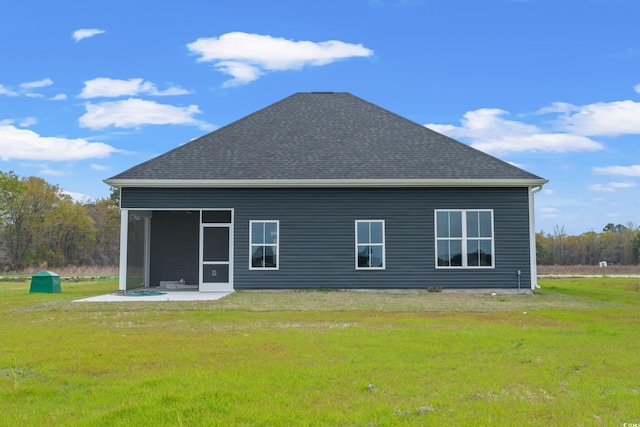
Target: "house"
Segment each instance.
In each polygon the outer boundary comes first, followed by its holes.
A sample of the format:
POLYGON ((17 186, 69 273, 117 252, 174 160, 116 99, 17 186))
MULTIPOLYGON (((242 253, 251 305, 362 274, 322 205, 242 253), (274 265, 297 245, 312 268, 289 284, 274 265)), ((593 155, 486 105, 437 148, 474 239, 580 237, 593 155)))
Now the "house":
POLYGON ((104 182, 121 190, 121 240, 120 289, 179 282, 203 292, 242 289, 335 288, 492 288, 533 289, 536 285, 534 194, 548 181, 347 93, 314 92, 295 94, 210 133, 108 179, 104 182))

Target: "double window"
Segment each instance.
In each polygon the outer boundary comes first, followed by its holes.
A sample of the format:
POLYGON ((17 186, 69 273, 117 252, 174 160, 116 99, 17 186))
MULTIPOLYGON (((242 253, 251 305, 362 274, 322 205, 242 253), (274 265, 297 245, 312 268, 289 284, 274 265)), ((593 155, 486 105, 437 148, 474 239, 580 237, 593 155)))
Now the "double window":
POLYGON ((493 210, 435 210, 436 247, 436 267, 441 268, 451 267, 456 268, 488 268, 494 267, 493 210))
POLYGON ((279 221, 275 220, 269 221, 250 221, 250 269, 278 269, 279 237, 279 221))
POLYGON ((357 220, 355 224, 356 228, 356 269, 385 269, 385 225, 383 220, 357 220))

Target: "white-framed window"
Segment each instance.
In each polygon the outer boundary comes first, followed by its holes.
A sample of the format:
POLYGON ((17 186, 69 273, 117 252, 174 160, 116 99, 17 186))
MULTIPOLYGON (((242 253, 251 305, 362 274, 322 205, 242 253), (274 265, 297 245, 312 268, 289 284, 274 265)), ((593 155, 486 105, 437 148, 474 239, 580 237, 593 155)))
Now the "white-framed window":
POLYGON ((436 268, 491 268, 495 267, 494 252, 493 210, 435 210, 436 264, 436 268))
POLYGON ((355 247, 356 269, 385 269, 385 224, 384 220, 355 220, 355 247))
POLYGON ((251 220, 249 224, 250 257, 249 264, 250 269, 273 269, 277 270, 279 267, 278 253, 279 254, 279 220, 251 220))

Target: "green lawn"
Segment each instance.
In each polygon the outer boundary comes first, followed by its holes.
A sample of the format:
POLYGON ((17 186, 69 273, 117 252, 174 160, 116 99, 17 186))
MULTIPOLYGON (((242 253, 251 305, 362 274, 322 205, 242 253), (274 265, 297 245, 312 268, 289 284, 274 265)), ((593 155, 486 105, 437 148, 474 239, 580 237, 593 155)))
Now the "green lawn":
POLYGON ((77 303, 72 300, 116 290, 115 280, 62 283, 62 294, 29 294, 29 282, 0 282, 0 426, 124 426, 141 425, 164 426, 405 426, 444 425, 483 426, 611 426, 640 423, 640 379, 637 372, 640 355, 640 279, 571 279, 540 280, 542 289, 534 295, 503 295, 414 292, 401 293, 328 291, 238 292, 216 302, 181 302, 77 303))

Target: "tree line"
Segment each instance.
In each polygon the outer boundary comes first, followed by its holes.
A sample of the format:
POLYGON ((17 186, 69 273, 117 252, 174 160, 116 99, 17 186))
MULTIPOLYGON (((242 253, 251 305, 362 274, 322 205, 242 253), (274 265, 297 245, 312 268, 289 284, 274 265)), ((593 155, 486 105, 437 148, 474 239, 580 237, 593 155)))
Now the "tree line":
POLYGON ((536 234, 537 263, 541 265, 598 265, 600 261, 605 261, 609 264, 616 265, 635 265, 640 263, 640 228, 631 223, 625 225, 609 223, 598 233, 591 231, 575 236, 566 234, 564 227, 556 226, 553 233, 546 233, 542 231, 536 234))
POLYGON ((35 177, 20 177, 11 171, 7 173, 0 171, 0 266, 4 271, 17 270, 33 266, 61 267, 71 265, 94 265, 107 266, 119 264, 119 242, 120 212, 118 206, 119 193, 114 189, 109 198, 101 199, 89 202, 77 202, 55 185, 51 185, 41 178, 35 177))

